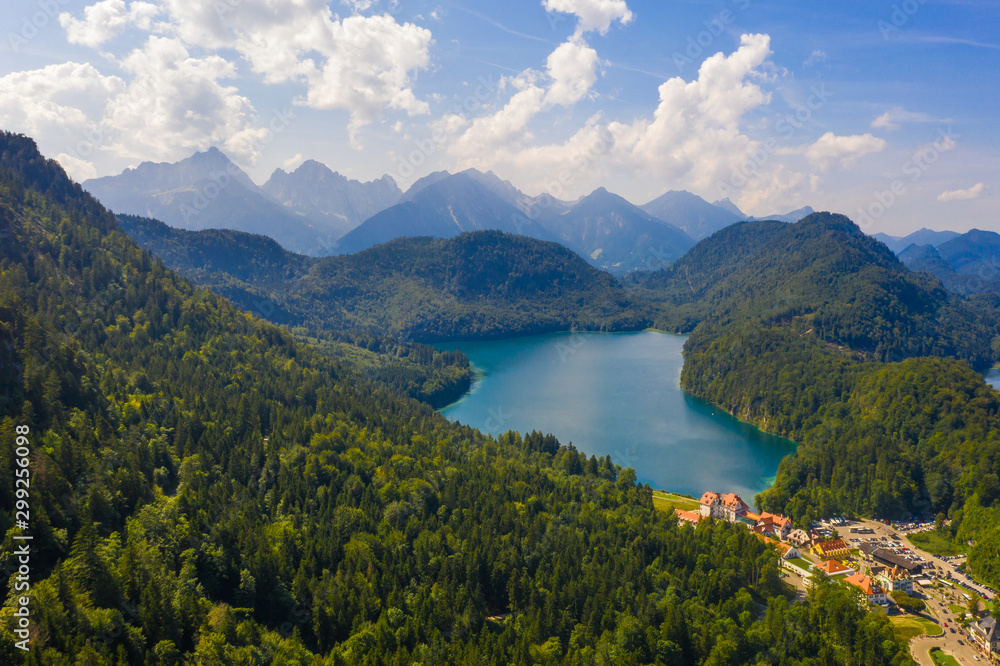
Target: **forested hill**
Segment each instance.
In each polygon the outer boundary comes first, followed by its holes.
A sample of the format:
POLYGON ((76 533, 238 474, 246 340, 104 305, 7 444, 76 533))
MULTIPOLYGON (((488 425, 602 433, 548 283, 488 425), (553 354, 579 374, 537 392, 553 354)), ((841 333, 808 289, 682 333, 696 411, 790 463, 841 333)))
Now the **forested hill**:
POLYGON ((636 278, 636 292, 660 304, 659 326, 694 332, 688 342, 681 382, 685 389, 770 432, 792 438, 801 444, 795 454, 782 461, 774 486, 757 497, 758 507, 786 513, 803 526, 822 516, 850 514, 884 518, 929 514, 952 518, 951 538, 976 544, 969 561, 974 572, 992 584, 1000 583, 1000 520, 1000 436, 1000 400, 973 369, 988 367, 997 354, 997 298, 966 299, 946 292, 932 275, 911 272, 881 243, 866 236, 845 217, 817 213, 796 224, 748 222, 724 229, 702 242, 669 269, 636 278))
POLYGON ((426 406, 394 396, 293 340, 288 333, 179 278, 120 232, 114 220, 21 136, 0 133, 0 470, 0 516, 6 536, 0 549, 4 575, 12 571, 15 433, 26 434, 30 455, 31 590, 25 594, 6 584, 0 619, 0 662, 7 664, 413 664, 574 664, 911 663, 885 618, 859 610, 847 589, 825 582, 816 586, 807 603, 790 607, 779 590, 775 553, 746 529, 722 523, 687 529, 653 508, 649 490, 635 486, 635 475, 538 435, 489 438, 444 420, 426 406), (15 596, 30 594, 30 651, 15 649, 15 596))
POLYGON ((988 367, 994 355, 989 342, 996 333, 991 316, 948 293, 934 277, 909 271, 882 243, 868 237, 846 217, 818 212, 792 225, 778 222, 746 222, 723 229, 695 246, 685 257, 666 269, 637 278, 641 294, 661 305, 657 326, 687 333, 702 325, 694 342, 741 325, 787 325, 829 343, 846 347, 879 362, 928 355, 961 358, 977 368, 988 367))
POLYGON ((263 238, 235 232, 187 232, 171 229, 156 221, 122 218, 123 228, 141 244, 161 257, 170 267, 224 295, 246 309, 281 323, 335 331, 348 330, 421 341, 515 336, 579 328, 593 330, 641 329, 652 322, 648 308, 632 299, 612 276, 590 266, 579 256, 558 244, 494 231, 471 232, 449 239, 401 238, 358 253, 315 260, 284 252, 263 238))

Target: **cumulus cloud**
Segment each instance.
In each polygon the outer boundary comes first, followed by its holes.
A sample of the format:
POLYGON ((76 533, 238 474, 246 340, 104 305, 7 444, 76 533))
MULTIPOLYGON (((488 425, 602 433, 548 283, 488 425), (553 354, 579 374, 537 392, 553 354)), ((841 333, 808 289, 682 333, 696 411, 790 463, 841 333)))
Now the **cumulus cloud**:
POLYGON ((688 82, 677 76, 659 86, 660 102, 651 120, 641 119, 630 125, 612 123, 610 127, 623 161, 634 169, 651 172, 662 177, 686 176, 693 185, 707 188, 719 181, 725 181, 746 162, 759 144, 740 132, 739 122, 747 112, 769 102, 770 95, 764 92, 756 80, 762 76, 761 68, 770 54, 770 38, 766 35, 742 35, 740 48, 729 56, 719 53, 704 60, 696 80, 688 82))
POLYGON ((581 41, 564 42, 548 56, 547 63, 547 71, 553 82, 546 95, 546 104, 569 106, 576 103, 586 95, 598 78, 596 70, 599 61, 597 52, 581 41))
POLYGON ((83 177, 91 172, 93 156, 110 140, 109 129, 104 122, 103 117, 108 101, 125 90, 126 81, 114 76, 105 76, 89 64, 69 62, 35 70, 13 73, 0 78, 0 126, 36 137, 45 137, 47 144, 58 147, 53 150, 73 159, 60 159, 74 177, 83 177))
POLYGON ((138 160, 177 159, 216 144, 235 156, 252 162, 267 131, 256 126, 256 112, 249 100, 223 81, 235 76, 235 66, 219 56, 194 57, 177 38, 151 37, 141 48, 135 49, 119 62, 125 78, 103 75, 90 64, 66 63, 0 77, 0 125, 46 139, 47 143, 58 147, 52 151, 74 176, 89 176, 95 158, 108 155, 138 160))
MULTIPOLYGON (((59 18, 70 42, 96 48, 132 27, 150 33, 147 46, 122 60, 123 69, 135 77, 129 88, 135 95, 155 93, 150 84, 163 84, 163 89, 193 104, 188 110, 156 95, 150 110, 158 126, 170 125, 168 135, 180 133, 180 124, 188 124, 180 145, 187 145, 197 133, 218 145, 231 144, 247 155, 250 148, 245 121, 252 113, 247 100, 234 88, 217 83, 224 78, 235 80, 235 63, 225 59, 232 50, 239 54, 267 84, 303 84, 304 92, 294 103, 321 110, 344 109, 351 115, 348 127, 352 142, 358 145, 358 130, 383 116, 386 110, 398 110, 410 115, 429 113, 429 106, 412 91, 416 73, 429 66, 429 51, 433 41, 430 31, 410 23, 399 24, 391 15, 337 17, 325 0, 241 0, 237 2, 144 1, 100 0, 84 8, 82 19, 65 12, 59 18), (180 67, 172 74, 163 60, 169 53, 180 67), (235 116, 225 123, 215 111, 223 108, 235 116), (149 72, 136 66, 146 56, 149 72), (179 114, 169 123, 165 113, 179 114), (199 57, 187 54, 194 47, 199 57)), ((126 131, 133 127, 141 98, 119 99, 110 117, 126 131)), ((355 13, 371 8, 370 0, 344 0, 355 13)))
POLYGON ((532 138, 526 129, 528 124, 542 109, 546 93, 544 89, 530 82, 530 77, 522 76, 513 80, 513 84, 519 89, 502 109, 493 114, 476 118, 462 136, 449 149, 454 155, 473 156, 487 154, 503 147, 517 145, 532 138))
POLYGON ((576 15, 579 20, 577 31, 578 35, 587 32, 596 31, 603 35, 607 33, 614 22, 619 21, 623 24, 628 24, 634 17, 625 0, 543 0, 543 7, 549 12, 558 12, 576 15))
POLYGON ((906 110, 900 107, 895 107, 887 111, 871 122, 871 127, 877 129, 896 130, 900 129, 902 123, 911 122, 922 123, 945 122, 951 122, 944 119, 936 119, 924 113, 906 111, 906 110))
POLYGON ((151 2, 132 2, 128 8, 123 0, 102 0, 85 8, 83 20, 77 19, 67 12, 59 14, 59 22, 66 32, 67 40, 71 43, 96 48, 119 35, 131 24, 149 30, 153 18, 159 13, 160 8, 151 2))
MULTIPOLYGON (((560 45, 548 56, 545 75, 529 68, 517 76, 503 79, 504 86, 518 90, 501 109, 491 114, 474 119, 465 130, 464 134, 449 148, 450 153, 472 159, 481 154, 489 154, 521 145, 532 138, 527 126, 538 114, 557 106, 571 107, 587 95, 597 80, 598 53, 578 37, 574 37, 560 45)), ((450 127, 458 127, 457 120, 451 120, 450 127)))
POLYGON ((983 183, 979 183, 969 189, 948 191, 944 192, 937 197, 939 202, 947 202, 978 199, 983 194, 985 187, 983 183))
POLYGON ((237 11, 221 14, 209 3, 192 3, 185 0, 165 0, 172 20, 172 30, 187 43, 213 49, 235 48, 268 83, 303 82, 308 87, 298 103, 316 109, 344 109, 351 114, 349 129, 355 144, 359 129, 377 119, 387 109, 399 110, 411 115, 429 113, 428 103, 418 99, 412 89, 415 73, 429 66, 429 50, 434 40, 430 31, 410 23, 399 24, 392 16, 352 16, 341 20, 333 15, 325 0, 299 0, 294 3, 275 3, 270 0, 243 0, 237 11))
POLYGON ((544 145, 530 145, 530 135, 523 129, 524 109, 543 108, 549 96, 541 96, 542 74, 522 79, 519 91, 502 111, 474 122, 475 132, 466 132, 451 151, 466 158, 466 165, 484 168, 508 164, 536 188, 558 197, 574 197, 601 183, 609 174, 632 174, 715 194, 725 185, 735 197, 746 191, 745 203, 750 206, 800 205, 800 196, 814 181, 771 160, 762 142, 745 135, 739 126, 748 113, 770 102, 771 96, 760 86, 769 79, 770 38, 766 35, 744 35, 736 52, 715 54, 703 62, 694 81, 674 78, 659 86, 659 103, 652 116, 627 123, 609 122, 596 113, 566 141, 544 145), (471 142, 472 136, 490 136, 493 141, 471 142), (502 125, 496 122, 501 117, 518 121, 502 125), (514 106, 523 106, 522 113, 516 115, 514 106))
POLYGON ((265 137, 266 130, 254 127, 256 112, 250 101, 235 88, 219 81, 235 77, 235 66, 220 56, 193 57, 178 38, 150 37, 144 46, 133 51, 122 60, 122 69, 133 76, 126 90, 109 102, 107 116, 109 124, 121 132, 121 140, 115 145, 120 156, 147 159, 151 156, 178 156, 217 145, 239 158, 253 160, 258 153, 254 145, 265 137))
POLYGON ((98 173, 94 164, 78 156, 65 153, 59 153, 53 157, 63 168, 71 178, 81 183, 89 179, 97 177, 98 173))
POLYGON ((838 136, 831 132, 827 132, 814 143, 804 150, 805 156, 813 165, 822 170, 827 170, 834 162, 839 161, 842 167, 850 167, 866 155, 883 151, 888 145, 885 140, 875 137, 869 133, 862 135, 838 136))

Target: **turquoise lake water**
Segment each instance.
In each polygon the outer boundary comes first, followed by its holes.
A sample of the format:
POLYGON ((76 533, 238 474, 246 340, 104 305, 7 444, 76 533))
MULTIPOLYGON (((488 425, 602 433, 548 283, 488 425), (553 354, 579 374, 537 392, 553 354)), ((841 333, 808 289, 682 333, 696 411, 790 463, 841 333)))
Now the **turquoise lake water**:
POLYGON ((738 493, 750 504, 754 495, 772 484, 780 460, 795 449, 790 441, 768 435, 683 392, 679 386, 685 337, 655 332, 619 334, 559 334, 495 341, 438 345, 444 349, 458 349, 466 353, 481 375, 465 398, 441 411, 446 417, 495 435, 511 430, 526 432, 537 430, 552 434, 590 455, 610 455, 615 463, 635 469, 640 480, 653 487, 699 496, 706 490, 738 493))

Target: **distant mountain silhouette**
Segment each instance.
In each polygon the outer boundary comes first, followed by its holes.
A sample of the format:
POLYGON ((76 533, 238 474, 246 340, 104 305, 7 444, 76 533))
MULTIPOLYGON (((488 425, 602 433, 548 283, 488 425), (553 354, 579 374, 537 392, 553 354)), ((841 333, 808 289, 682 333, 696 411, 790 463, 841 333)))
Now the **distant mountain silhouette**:
POLYGON ((949 231, 937 231, 923 228, 918 231, 903 237, 896 237, 881 233, 874 234, 873 237, 887 245, 894 253, 899 254, 912 245, 921 246, 930 245, 936 247, 959 236, 959 232, 949 231))
POLYGON ((355 228, 371 216, 399 202, 403 194, 391 176, 385 175, 379 179, 366 183, 349 179, 315 160, 307 160, 290 174, 278 168, 261 189, 272 198, 300 213, 315 226, 339 237, 355 228))
MULTIPOLYGON (((948 290, 967 296, 978 293, 1000 293, 1000 234, 979 230, 971 230, 965 234, 957 235, 937 246, 912 244, 897 256, 912 270, 929 272, 939 278, 948 290)), ((951 232, 928 232, 950 234, 951 232)))
POLYGON ((213 148, 173 164, 146 162, 117 176, 88 180, 82 185, 105 205, 117 213, 146 216, 158 219, 173 227, 190 230, 215 229, 228 229, 266 235, 274 239, 287 249, 305 253, 318 253, 324 232, 310 224, 306 219, 268 197, 246 174, 218 149, 213 148))
POLYGON ((439 238, 450 238, 465 232, 485 230, 495 230, 549 240, 549 235, 539 223, 526 216, 521 210, 495 191, 495 184, 484 182, 485 174, 467 172, 451 175, 433 174, 421 187, 407 191, 400 203, 373 216, 342 238, 332 253, 341 254, 357 252, 398 238, 427 236, 439 238))
POLYGON ((558 240, 586 258, 594 265, 617 274, 621 274, 641 269, 654 270, 664 267, 679 258, 694 244, 694 240, 682 230, 653 216, 603 188, 599 188, 567 210, 541 219, 542 224, 558 240))
POLYGON ((698 196, 686 191, 670 191, 642 206, 642 210, 651 215, 682 230, 693 239, 700 240, 725 227, 746 218, 736 209, 735 213, 727 207, 711 204, 698 196))

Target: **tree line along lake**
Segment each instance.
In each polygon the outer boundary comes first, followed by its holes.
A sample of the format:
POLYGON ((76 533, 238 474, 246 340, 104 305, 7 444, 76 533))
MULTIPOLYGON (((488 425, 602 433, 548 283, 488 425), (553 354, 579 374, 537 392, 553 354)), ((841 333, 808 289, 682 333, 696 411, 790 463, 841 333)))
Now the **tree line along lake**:
POLYGON ((512 339, 442 344, 439 348, 467 353, 478 375, 468 395, 441 411, 448 418, 496 436, 507 431, 551 433, 589 455, 610 456, 615 464, 635 469, 639 480, 656 488, 698 496, 707 490, 739 493, 749 504, 757 493, 771 485, 781 459, 794 451, 795 443, 768 434, 681 390, 680 383, 685 336, 649 331, 638 333, 563 333, 512 339))

